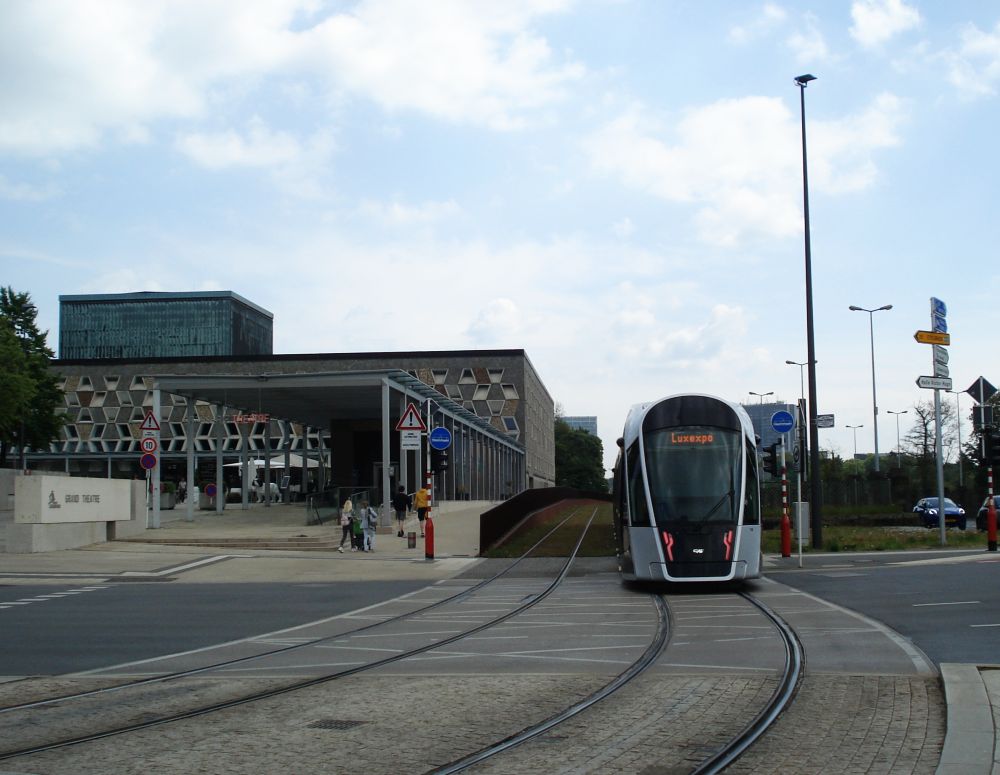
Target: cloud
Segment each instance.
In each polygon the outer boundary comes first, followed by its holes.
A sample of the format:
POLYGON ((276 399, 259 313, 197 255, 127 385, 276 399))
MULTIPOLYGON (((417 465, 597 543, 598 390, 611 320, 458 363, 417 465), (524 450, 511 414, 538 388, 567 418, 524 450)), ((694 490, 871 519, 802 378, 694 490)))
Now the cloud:
POLYGON ((215 170, 231 167, 262 167, 281 166, 300 161, 303 152, 299 142, 291 134, 269 130, 260 119, 254 119, 244 135, 231 130, 217 133, 192 133, 180 136, 176 144, 179 150, 200 165, 215 170))
POLYGON ((397 227, 402 227, 428 224, 452 218, 461 213, 461 208, 452 200, 441 202, 429 201, 414 205, 409 205, 398 202, 385 203, 365 200, 359 207, 358 211, 362 216, 375 220, 385 225, 397 227))
MULTIPOLYGON (((98 148, 109 136, 123 142, 147 142, 156 121, 199 121, 209 112, 259 95, 269 79, 302 79, 324 84, 333 104, 343 97, 372 101, 389 111, 412 110, 444 120, 506 130, 520 127, 566 95, 567 87, 583 75, 583 67, 553 54, 545 38, 531 29, 539 17, 566 10, 570 0, 512 0, 502 3, 443 0, 428 4, 403 0, 360 0, 344 11, 319 13, 313 0, 201 0, 194 2, 111 0, 36 0, 0 4, 0 67, 6 75, 0 82, 0 152, 42 156, 98 148)), ((234 158, 248 157, 235 137, 199 138, 218 159, 225 145, 234 158)), ((284 92, 289 100, 296 87, 293 83, 284 92)))
POLYGON ((522 333, 522 314, 515 302, 508 298, 496 298, 489 301, 468 327, 466 334, 472 342, 479 346, 494 346, 503 342, 509 343, 518 341, 522 333))
POLYGON ((39 187, 24 183, 15 183, 8 180, 4 175, 0 174, 0 199, 23 202, 39 202, 53 199, 61 194, 60 189, 52 185, 48 185, 39 187))
POLYGON ((828 59, 830 52, 825 40, 816 23, 815 19, 808 15, 804 19, 800 30, 795 32, 788 37, 786 44, 795 56, 797 62, 801 64, 814 63, 828 59))
POLYGON ((744 44, 765 36, 786 21, 787 13, 783 8, 773 3, 765 3, 756 17, 746 24, 732 27, 727 34, 731 42, 744 44))
POLYGON ((984 32, 974 25, 970 24, 963 29, 960 36, 960 46, 955 50, 946 52, 944 56, 949 63, 949 80, 964 94, 971 97, 993 96, 996 92, 996 85, 1000 77, 1000 22, 989 32, 984 32))
POLYGON ((879 45, 900 33, 918 26, 922 21, 918 10, 908 5, 902 0, 855 0, 851 7, 851 16, 854 23, 850 28, 851 36, 866 48, 879 45))
MULTIPOLYGON (((762 97, 725 100, 687 111, 670 127, 635 107, 590 135, 582 144, 595 173, 617 177, 624 185, 695 210, 694 221, 704 242, 733 247, 751 234, 786 237, 800 232, 801 158, 798 114, 793 115, 781 99, 762 97)), ((813 120, 810 125, 810 184, 818 189, 841 194, 871 185, 877 173, 872 152, 899 143, 895 130, 903 116, 902 102, 889 94, 880 96, 862 113, 835 121, 813 120)))
POLYGON ((365 0, 347 12, 328 17, 308 33, 313 45, 309 55, 340 89, 370 98, 390 111, 413 110, 452 122, 481 125, 501 131, 524 127, 530 112, 543 109, 565 97, 567 86, 581 77, 585 69, 577 63, 558 64, 546 40, 529 28, 537 17, 566 9, 570 3, 556 0, 514 0, 502 3, 441 0, 431 3, 413 3, 408 0, 365 0))

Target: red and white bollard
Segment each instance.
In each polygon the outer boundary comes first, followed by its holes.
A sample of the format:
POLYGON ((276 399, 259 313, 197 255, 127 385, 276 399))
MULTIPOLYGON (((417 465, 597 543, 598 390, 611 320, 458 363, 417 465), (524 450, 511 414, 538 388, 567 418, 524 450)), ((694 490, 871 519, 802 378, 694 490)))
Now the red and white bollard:
POLYGON ((988 479, 988 492, 987 523, 986 521, 987 531, 988 551, 997 552, 997 512, 994 497, 992 465, 987 471, 988 479))
POLYGON ((428 494, 428 506, 424 525, 425 541, 425 560, 434 560, 434 525, 431 516, 431 508, 433 500, 433 475, 428 471, 426 479, 426 487, 428 494))
POLYGON ((788 492, 787 469, 783 465, 781 486, 782 494, 782 503, 781 536, 781 553, 782 557, 787 558, 791 556, 791 535, 790 522, 788 510, 788 492))

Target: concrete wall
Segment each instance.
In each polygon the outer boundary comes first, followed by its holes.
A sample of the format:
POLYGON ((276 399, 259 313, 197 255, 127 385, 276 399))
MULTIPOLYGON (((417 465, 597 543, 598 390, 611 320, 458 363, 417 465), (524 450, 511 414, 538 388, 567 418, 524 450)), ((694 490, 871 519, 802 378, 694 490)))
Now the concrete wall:
POLYGON ((7 525, 6 553, 32 553, 72 548, 105 541, 110 538, 133 534, 145 528, 145 505, 143 483, 123 480, 41 475, 15 477, 14 522, 7 525))

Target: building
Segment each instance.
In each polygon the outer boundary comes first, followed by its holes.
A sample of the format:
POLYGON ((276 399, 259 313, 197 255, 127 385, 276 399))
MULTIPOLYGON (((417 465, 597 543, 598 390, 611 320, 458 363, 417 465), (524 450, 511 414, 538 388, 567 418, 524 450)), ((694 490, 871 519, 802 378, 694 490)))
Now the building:
POLYGON ((582 430, 594 436, 598 436, 597 421, 597 416, 564 416, 561 419, 572 428, 578 430, 582 430))
POLYGON ((60 295, 59 359, 73 360, 160 358, 164 357, 245 356, 271 355, 273 351, 273 314, 231 291, 205 292, 145 292, 121 294, 60 295))

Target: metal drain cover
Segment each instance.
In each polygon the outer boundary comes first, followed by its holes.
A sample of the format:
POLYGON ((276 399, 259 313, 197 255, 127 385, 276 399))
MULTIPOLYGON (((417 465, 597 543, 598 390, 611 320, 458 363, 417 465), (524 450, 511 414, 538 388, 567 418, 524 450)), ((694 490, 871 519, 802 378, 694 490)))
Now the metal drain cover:
POLYGON ((369 721, 328 719, 322 719, 307 724, 308 728, 336 730, 346 730, 369 723, 369 721))

